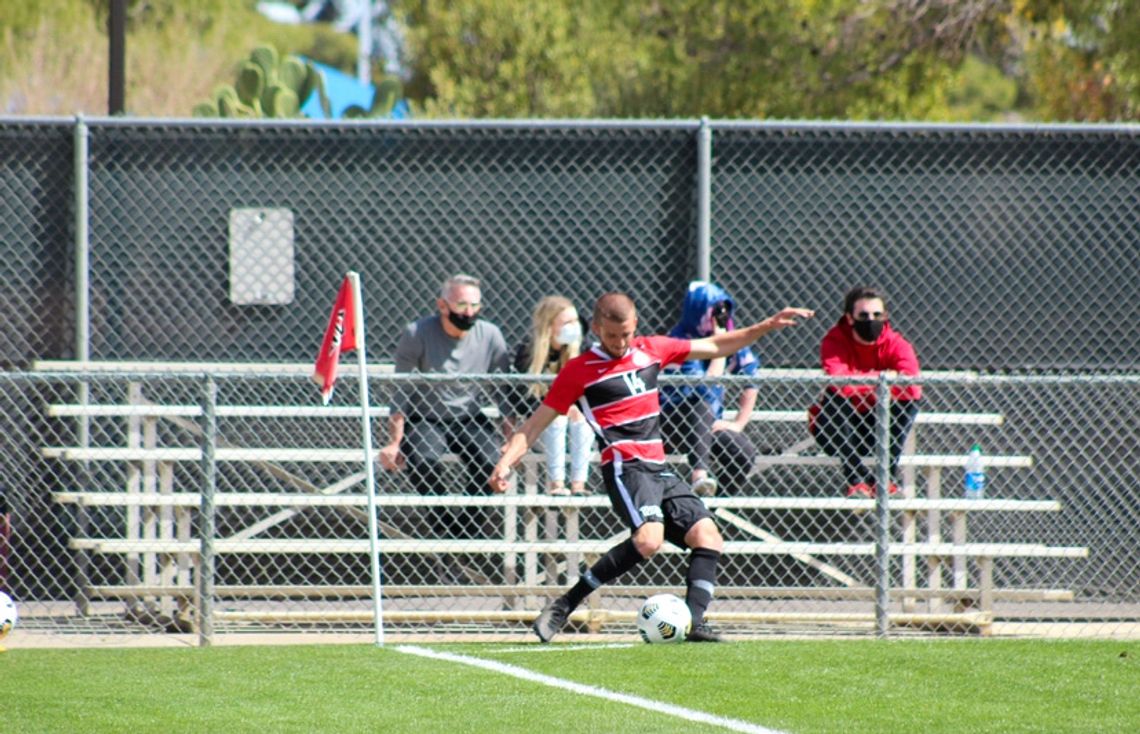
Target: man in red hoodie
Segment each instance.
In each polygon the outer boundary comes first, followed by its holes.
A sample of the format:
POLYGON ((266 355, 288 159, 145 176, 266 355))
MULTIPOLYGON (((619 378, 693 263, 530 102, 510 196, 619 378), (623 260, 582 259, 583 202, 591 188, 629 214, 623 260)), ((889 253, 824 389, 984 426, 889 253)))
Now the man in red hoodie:
MULTIPOLYGON (((837 324, 828 331, 821 344, 821 360, 824 373, 833 376, 876 376, 884 372, 916 377, 921 369, 913 346, 890 326, 886 295, 875 287, 860 286, 849 290, 844 299, 844 312, 837 324)), ((863 466, 862 459, 875 454, 875 385, 830 386, 825 390, 814 424, 813 436, 826 454, 840 457, 847 485, 846 496, 853 498, 872 498, 876 490, 874 467, 863 466)), ((891 387, 890 424, 890 467, 892 480, 896 477, 900 453, 918 412, 921 395, 921 385, 897 385, 891 387)), ((893 480, 888 489, 893 496, 899 489, 893 480)))

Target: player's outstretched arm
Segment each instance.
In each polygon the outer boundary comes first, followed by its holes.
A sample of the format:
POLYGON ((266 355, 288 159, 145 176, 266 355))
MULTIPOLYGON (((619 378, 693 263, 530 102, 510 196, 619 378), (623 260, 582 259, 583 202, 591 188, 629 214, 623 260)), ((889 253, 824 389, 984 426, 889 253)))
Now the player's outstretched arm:
POLYGON ((814 316, 814 310, 796 307, 788 307, 765 319, 749 326, 691 341, 690 359, 710 359, 729 355, 753 343, 767 333, 795 325, 814 316))
POLYGON ((527 419, 519 429, 510 436, 502 448, 501 455, 488 480, 489 485, 494 493, 504 493, 509 486, 509 476, 512 469, 558 415, 554 409, 543 404, 527 419))

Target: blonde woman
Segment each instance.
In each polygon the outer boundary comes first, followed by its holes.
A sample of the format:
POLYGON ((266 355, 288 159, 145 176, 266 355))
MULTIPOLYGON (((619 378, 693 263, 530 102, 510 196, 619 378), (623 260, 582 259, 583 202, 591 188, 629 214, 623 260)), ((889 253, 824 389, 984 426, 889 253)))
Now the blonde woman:
MULTIPOLYGON (((557 374, 569 360, 579 355, 584 335, 582 323, 573 304, 564 296, 553 295, 542 298, 532 312, 532 326, 529 338, 516 352, 514 362, 515 371, 530 374, 557 374)), ((593 449, 593 435, 581 412, 574 407, 564 416, 560 416, 542 433, 542 443, 545 450, 548 494, 558 496, 590 494, 587 485, 589 455, 593 449), (569 489, 566 483, 567 435, 569 439, 569 489)), ((518 415, 528 415, 546 395, 549 383, 536 383, 527 387, 516 403, 518 415)))

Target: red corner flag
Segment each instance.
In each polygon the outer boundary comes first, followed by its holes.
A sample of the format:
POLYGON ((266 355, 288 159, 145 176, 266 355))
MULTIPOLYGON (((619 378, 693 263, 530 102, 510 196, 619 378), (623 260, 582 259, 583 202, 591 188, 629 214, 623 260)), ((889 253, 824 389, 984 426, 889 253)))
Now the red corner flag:
POLYGON ((345 352, 354 351, 357 347, 357 330, 355 322, 355 297, 351 275, 346 275, 338 292, 329 321, 316 361, 312 378, 321 388, 323 404, 327 405, 331 399, 335 384, 340 355, 345 352))

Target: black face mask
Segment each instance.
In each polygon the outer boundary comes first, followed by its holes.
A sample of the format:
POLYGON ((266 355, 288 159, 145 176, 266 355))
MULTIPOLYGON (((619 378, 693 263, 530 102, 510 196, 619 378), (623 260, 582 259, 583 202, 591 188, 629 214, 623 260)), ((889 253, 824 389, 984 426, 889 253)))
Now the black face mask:
POLYGON ((449 322, 458 329, 465 332, 473 328, 478 318, 478 314, 470 315, 458 313, 448 310, 448 318, 449 322))
POLYGON ((881 334, 885 325, 885 321, 879 320, 855 320, 853 326, 855 332, 863 341, 872 342, 876 341, 881 334))
POLYGON ((727 328, 728 322, 730 316, 729 301, 721 301, 712 307, 711 316, 714 322, 722 329, 727 328))

